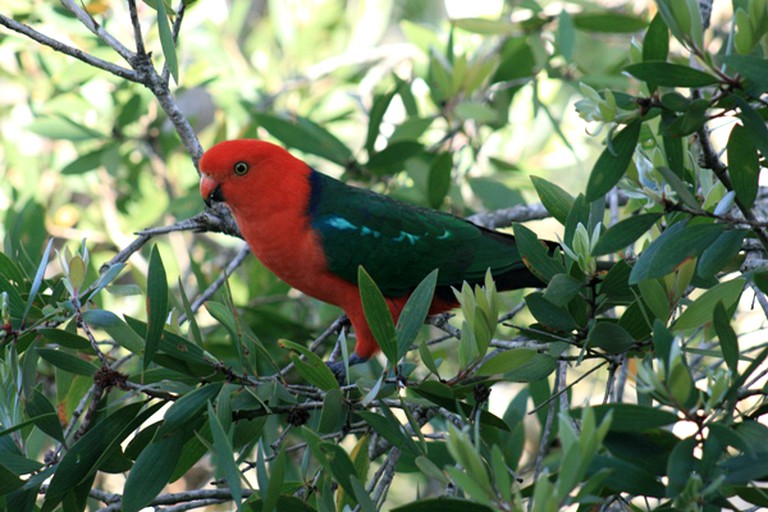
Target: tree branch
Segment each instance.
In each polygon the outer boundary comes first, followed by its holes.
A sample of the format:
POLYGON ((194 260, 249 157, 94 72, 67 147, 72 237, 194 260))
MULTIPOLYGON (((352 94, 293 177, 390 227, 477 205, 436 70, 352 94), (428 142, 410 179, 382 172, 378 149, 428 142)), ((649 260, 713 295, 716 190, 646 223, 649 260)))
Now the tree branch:
MULTIPOLYGON (((702 152, 702 167, 712 170, 715 175, 728 191, 732 191, 733 187, 727 172, 727 168, 722 162, 712 144, 709 135, 709 130, 704 126, 697 131, 697 136, 702 152)), ((768 251, 768 236, 762 227, 757 227, 758 222, 752 210, 748 208, 736 197, 735 202, 748 224, 753 227, 753 231, 765 250, 768 251)))
POLYGON ((83 25, 111 48, 130 64, 137 55, 126 47, 96 22, 92 16, 73 0, 61 0, 61 2, 83 25))
POLYGON ((139 74, 132 70, 104 60, 89 54, 77 48, 65 44, 57 40, 51 38, 39 32, 27 25, 19 22, 0 14, 0 24, 33 40, 47 47, 59 52, 75 58, 85 63, 108 72, 121 78, 134 82, 141 83, 141 78, 139 74))

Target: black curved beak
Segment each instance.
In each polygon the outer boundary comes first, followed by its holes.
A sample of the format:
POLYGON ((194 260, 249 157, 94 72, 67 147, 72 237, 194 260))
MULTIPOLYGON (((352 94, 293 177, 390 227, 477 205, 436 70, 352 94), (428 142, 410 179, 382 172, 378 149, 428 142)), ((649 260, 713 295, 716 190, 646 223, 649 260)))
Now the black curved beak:
POLYGON ((206 206, 210 208, 213 203, 221 202, 225 201, 220 184, 214 188, 211 192, 204 200, 206 206))

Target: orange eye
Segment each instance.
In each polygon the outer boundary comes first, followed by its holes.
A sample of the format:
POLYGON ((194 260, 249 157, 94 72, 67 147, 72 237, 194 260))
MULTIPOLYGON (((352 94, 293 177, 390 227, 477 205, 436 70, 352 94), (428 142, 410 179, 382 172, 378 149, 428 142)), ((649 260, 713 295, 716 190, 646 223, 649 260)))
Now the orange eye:
POLYGON ((248 172, 249 168, 249 164, 243 161, 238 161, 240 162, 235 163, 233 169, 235 174, 239 176, 245 175, 248 172))

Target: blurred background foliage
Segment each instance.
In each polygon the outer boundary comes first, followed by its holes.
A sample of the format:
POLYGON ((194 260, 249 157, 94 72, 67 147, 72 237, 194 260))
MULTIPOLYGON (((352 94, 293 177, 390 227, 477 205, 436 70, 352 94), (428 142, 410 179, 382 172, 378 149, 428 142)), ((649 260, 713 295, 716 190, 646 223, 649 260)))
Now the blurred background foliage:
MULTIPOLYGON (((704 44, 697 2, 340 0, 135 2, 145 45, 204 149, 227 138, 254 137, 277 141, 321 171, 399 199, 465 216, 492 210, 485 223, 507 229, 512 221, 549 216, 515 217, 507 208, 543 201, 554 217, 526 225, 543 239, 562 238, 571 250, 543 294, 464 292, 463 339, 424 344, 443 335, 438 328, 422 329, 420 350, 409 353, 404 373, 416 391, 399 390, 383 358, 351 370, 353 386, 338 391, 317 357, 301 349, 335 323, 340 311, 292 291, 250 256, 201 309, 197 299, 242 252, 242 241, 216 233, 173 232, 157 238, 107 273, 101 266, 134 241, 136 231, 174 224, 202 212, 194 159, 152 90, 43 47, 8 30, 0 31, 0 209, 3 213, 0 288, 4 292, 0 419, 0 494, 8 510, 79 510, 100 505, 136 511, 160 494, 192 489, 210 490, 173 503, 219 507, 258 510, 403 510, 523 510, 602 506, 618 509, 681 508, 766 506, 764 399, 764 312, 748 312, 751 299, 764 300, 760 272, 744 274, 756 287, 737 310, 745 279, 723 279, 750 233, 724 216, 736 202, 754 202, 765 145, 765 40, 768 18, 765 1, 718 3, 704 44), (737 108, 722 99, 730 96, 755 137, 743 146, 723 128, 713 132, 716 147, 743 150, 733 194, 700 164, 692 135, 737 108), (632 255, 655 240, 666 243, 657 261, 620 267, 601 291, 589 290, 592 255, 632 255), (624 175, 625 208, 614 190, 606 227, 625 217, 640 219, 595 247, 606 192, 593 183, 601 173, 624 175), (493 335, 515 347, 490 360, 474 306, 483 295, 487 320, 508 313, 493 335), (754 60, 731 61, 752 88, 715 73, 719 60, 733 52, 754 60), (714 235, 723 236, 706 272, 693 272, 714 235), (629 149, 624 166, 599 164, 621 153, 619 139, 629 149), (669 243, 658 234, 674 224, 680 238, 669 243), (713 228, 687 230, 688 216, 713 228), (666 257, 675 242, 694 249, 666 257), (687 296, 692 287, 715 290, 712 294, 687 296), (702 105, 697 87, 713 86, 702 105), (176 46, 168 35, 181 18, 176 46), (675 321, 685 310, 688 329, 675 321), (688 72, 705 68, 711 79, 688 72)), ((113 64, 126 66, 108 42, 90 33, 74 13, 79 10, 129 48, 136 47, 129 2, 98 0, 83 3, 5 0, 1 14, 113 64)), ((327 360, 338 334, 335 329, 316 353, 327 360)), ((531 248, 533 265, 552 266, 531 248)))

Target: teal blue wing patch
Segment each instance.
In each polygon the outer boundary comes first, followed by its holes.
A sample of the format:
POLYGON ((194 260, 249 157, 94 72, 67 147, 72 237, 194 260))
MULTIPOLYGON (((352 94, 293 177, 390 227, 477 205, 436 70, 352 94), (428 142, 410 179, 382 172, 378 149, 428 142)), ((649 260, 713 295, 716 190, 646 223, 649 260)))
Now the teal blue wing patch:
POLYGON ((525 268, 512 236, 484 229, 451 215, 406 204, 366 190, 348 186, 336 180, 315 172, 311 178, 313 194, 309 213, 311 226, 318 234, 331 272, 350 282, 356 282, 358 266, 362 265, 371 275, 386 296, 399 296, 409 293, 432 269, 439 268, 438 287, 459 286, 465 280, 471 283, 481 282, 488 267, 498 277, 516 275, 518 280, 501 289, 518 288, 538 284, 525 268))

